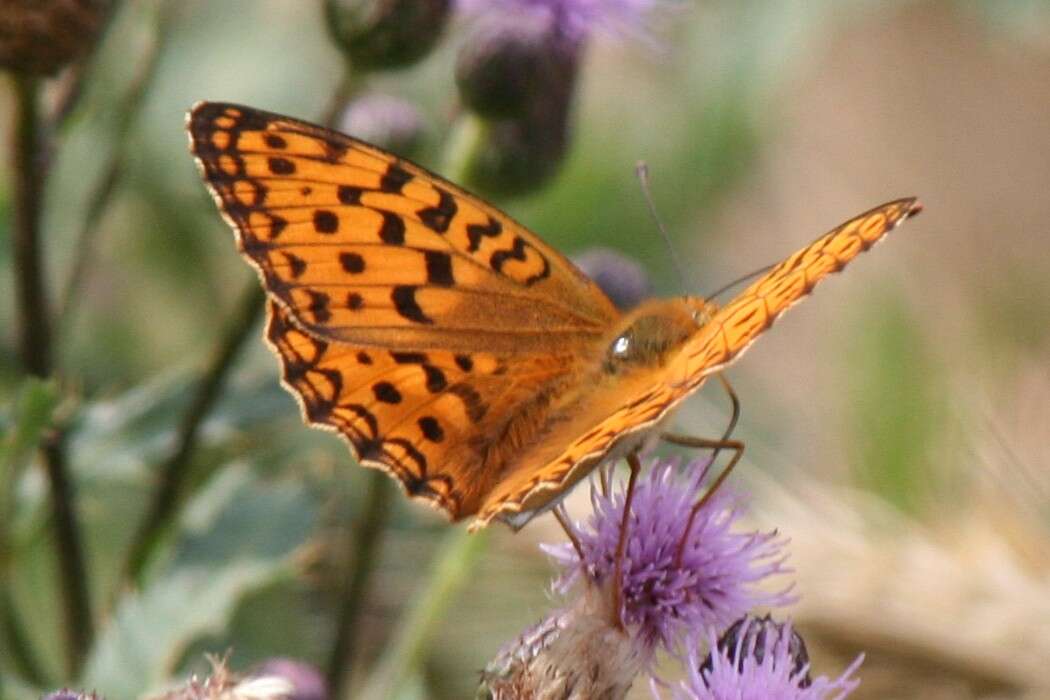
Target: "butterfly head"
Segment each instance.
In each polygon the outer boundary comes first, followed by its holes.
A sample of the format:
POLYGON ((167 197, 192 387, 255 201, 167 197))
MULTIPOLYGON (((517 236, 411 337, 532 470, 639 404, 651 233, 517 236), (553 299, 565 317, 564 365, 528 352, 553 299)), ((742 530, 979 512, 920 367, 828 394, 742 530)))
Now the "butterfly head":
POLYGON ((681 298, 652 300, 638 307, 622 321, 608 338, 606 347, 604 367, 607 373, 619 374, 636 368, 658 366, 709 320, 715 310, 714 306, 699 297, 679 297, 681 298))

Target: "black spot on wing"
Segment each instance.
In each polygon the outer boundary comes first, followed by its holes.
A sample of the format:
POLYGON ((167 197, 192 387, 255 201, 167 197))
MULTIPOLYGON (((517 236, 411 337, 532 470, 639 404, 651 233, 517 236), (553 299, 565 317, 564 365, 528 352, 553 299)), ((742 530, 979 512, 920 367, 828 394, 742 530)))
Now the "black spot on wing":
POLYGON ((440 443, 444 438, 444 431, 437 419, 432 416, 424 416, 418 419, 417 423, 424 437, 429 441, 435 443, 440 443))
POLYGON ((447 253, 439 251, 428 250, 424 252, 427 275, 427 282, 433 285, 445 287, 449 287, 453 285, 455 281, 453 276, 451 256, 447 253))
POLYGON ((497 272, 502 274, 502 266, 511 260, 522 262, 527 261, 526 250, 526 245, 539 257, 543 264, 542 270, 523 281, 527 287, 549 276, 550 272, 549 262, 545 256, 530 245, 520 236, 515 236, 512 246, 510 250, 498 250, 493 253, 490 259, 490 265, 497 272))
POLYGON ((289 267, 292 277, 297 278, 301 276, 306 269, 307 265, 303 259, 289 252, 281 251, 281 254, 284 258, 286 263, 289 267))
POLYGON ((468 417, 472 422, 477 423, 481 421, 487 412, 488 407, 481 398, 477 391, 469 384, 465 382, 458 382, 447 387, 447 391, 455 395, 461 399, 467 412, 468 417))
POLYGON ((359 254, 351 252, 341 252, 339 255, 340 264, 344 271, 351 274, 358 274, 364 271, 365 267, 365 262, 363 257, 359 254))
POLYGON ((450 193, 439 187, 434 187, 439 195, 439 201, 437 205, 418 210, 417 215, 422 223, 429 228, 439 233, 446 233, 451 221, 457 212, 457 207, 454 199, 450 193))
POLYGON ((337 232, 339 227, 339 222, 338 218, 332 211, 320 209, 314 212, 313 223, 316 232, 320 234, 333 234, 337 232))
POLYGON ((483 237, 490 237, 494 238, 502 235, 502 227, 499 221, 490 216, 487 225, 475 224, 471 224, 466 227, 468 238, 468 252, 476 252, 480 247, 480 242, 483 237))
POLYGON ((399 364, 422 364, 427 362, 428 358, 426 354, 419 352, 400 352, 392 351, 390 354, 393 361, 399 364))
POLYGON ((405 238, 405 225, 400 216, 391 212, 383 211, 381 213, 383 220, 379 232, 379 238, 385 243, 389 245, 400 245, 404 244, 405 238))
POLYGON ((354 414, 357 420, 362 422, 368 427, 368 435, 372 438, 378 437, 378 423, 376 417, 365 407, 359 404, 350 403, 339 406, 340 409, 344 409, 354 414))
POLYGON ((402 396, 395 386, 389 382, 382 381, 372 385, 372 389, 375 399, 381 402, 391 404, 397 404, 401 402, 402 396))
POLYGON ((270 157, 268 160, 268 165, 270 172, 276 175, 290 175, 295 173, 296 167, 292 161, 286 158, 280 157, 270 157))
POLYGON ((330 297, 325 293, 312 290, 305 290, 310 298, 310 302, 306 310, 312 313, 315 322, 320 323, 324 323, 331 319, 330 304, 330 297))
POLYGON ((422 368, 426 376, 426 388, 432 393, 438 393, 445 389, 447 385, 447 381, 444 373, 438 368, 431 365, 423 364, 422 368))
POLYGON ((384 192, 397 194, 401 192, 404 186, 412 179, 412 175, 393 162, 388 167, 386 173, 381 177, 380 184, 380 190, 384 192))
POLYGON ((342 204, 351 205, 360 205, 363 192, 361 188, 348 185, 339 185, 337 192, 337 197, 342 204))
POLYGON ((409 285, 400 285, 394 287, 391 293, 391 298, 395 308, 399 315, 406 319, 416 323, 427 324, 433 324, 433 320, 425 314, 415 298, 417 287, 409 285))

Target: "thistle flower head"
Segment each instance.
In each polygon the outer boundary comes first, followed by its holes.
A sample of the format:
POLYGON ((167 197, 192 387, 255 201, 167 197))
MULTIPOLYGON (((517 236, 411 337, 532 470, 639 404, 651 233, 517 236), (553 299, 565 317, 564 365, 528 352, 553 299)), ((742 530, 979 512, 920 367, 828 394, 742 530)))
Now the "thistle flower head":
POLYGON ((860 682, 852 677, 864 657, 858 657, 835 681, 823 676, 811 680, 809 661, 804 642, 789 624, 778 624, 768 617, 760 619, 743 618, 729 628, 716 643, 711 635, 711 651, 701 665, 694 656, 688 664, 688 678, 681 683, 674 696, 676 700, 838 700, 845 698, 860 682))
POLYGON ((515 700, 547 698, 618 698, 624 696, 642 667, 642 662, 628 636, 613 624, 597 596, 582 595, 565 608, 557 610, 504 646, 482 673, 482 679, 476 696, 477 700, 515 700))
POLYGON ((382 69, 401 68, 414 64, 430 53, 441 37, 450 12, 452 0, 325 0, 325 15, 330 36, 338 43, 357 69, 382 69))
POLYGON ((8 69, 29 74, 50 75, 85 54, 98 37, 110 14, 114 4, 111 0, 5 0, 0 11, 0 69, 8 69))
MULTIPOLYGON (((685 639, 694 633, 714 633, 757 606, 779 606, 793 601, 788 585, 773 593, 761 591, 757 585, 770 576, 787 573, 783 551, 785 541, 775 533, 741 532, 736 524, 742 508, 725 488, 714 494, 697 513, 681 550, 680 545, 694 504, 699 499, 711 460, 694 462, 680 476, 673 463, 657 463, 636 484, 628 525, 628 531, 621 575, 622 594, 620 615, 641 655, 650 659, 657 646, 681 655, 685 639)), ((614 573, 626 488, 613 489, 607 496, 592 487, 593 515, 578 534, 583 560, 570 543, 545 548, 564 569, 555 583, 555 589, 564 592, 580 579, 586 586, 609 587, 614 573)))
POLYGON ((595 32, 623 36, 643 34, 646 17, 655 6, 665 4, 662 0, 461 0, 461 4, 468 13, 479 15, 512 15, 524 20, 533 20, 555 28, 558 34, 572 42, 579 43, 595 32))

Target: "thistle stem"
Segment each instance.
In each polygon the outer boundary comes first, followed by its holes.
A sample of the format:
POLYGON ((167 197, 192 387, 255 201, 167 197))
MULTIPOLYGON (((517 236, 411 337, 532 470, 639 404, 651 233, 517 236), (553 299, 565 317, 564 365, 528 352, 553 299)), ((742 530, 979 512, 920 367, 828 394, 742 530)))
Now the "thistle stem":
MULTIPOLYGON (((13 139, 14 195, 13 239, 16 283, 16 305, 19 317, 19 340, 21 359, 26 373, 46 378, 53 371, 49 307, 45 287, 43 256, 40 244, 44 167, 43 126, 38 107, 39 89, 36 79, 30 76, 14 75, 16 111, 13 139)), ((63 628, 66 646, 67 673, 75 676, 94 636, 88 582, 79 529, 75 514, 73 485, 68 475, 63 437, 59 432, 44 440, 41 452, 42 461, 49 481, 64 612, 63 628)))
POLYGON ((350 539, 349 576, 337 623, 335 640, 330 654, 327 674, 329 697, 336 698, 341 696, 344 688, 349 686, 355 656, 358 624, 376 562, 376 554, 379 550, 389 518, 392 487, 389 476, 379 470, 368 470, 363 501, 366 510, 359 518, 350 539))
POLYGON ((437 624, 441 621, 453 597, 468 579, 476 561, 486 547, 489 534, 484 531, 472 535, 461 529, 449 531, 435 557, 435 563, 429 579, 415 603, 405 614, 364 691, 351 697, 375 700, 397 697, 397 691, 420 667, 437 624))
POLYGON ((256 326, 264 306, 265 296, 256 279, 251 279, 247 284, 230 322, 215 349, 211 359, 178 426, 174 450, 160 468, 160 481, 146 515, 133 538, 123 576, 124 583, 133 587, 141 586, 143 573, 157 544, 168 530, 181 503, 188 470, 186 466, 196 446, 199 429, 216 402, 228 373, 250 333, 256 326))

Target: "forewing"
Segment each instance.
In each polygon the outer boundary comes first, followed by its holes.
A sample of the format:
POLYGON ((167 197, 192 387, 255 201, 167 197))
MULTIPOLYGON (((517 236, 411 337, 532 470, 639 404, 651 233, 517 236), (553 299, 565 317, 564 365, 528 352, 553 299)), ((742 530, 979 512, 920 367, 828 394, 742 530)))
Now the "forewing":
POLYGON ((339 133, 293 119, 237 105, 201 102, 192 109, 187 122, 194 154, 222 212, 237 233, 240 250, 258 270, 267 291, 292 315, 298 325, 317 337, 357 345, 401 349, 486 350, 509 353, 543 352, 553 344, 569 345, 599 336, 619 314, 605 295, 570 262, 508 216, 418 166, 339 133))
POLYGON ((623 442, 637 440, 639 435, 652 429, 667 413, 700 387, 707 377, 736 360, 781 314, 804 297, 825 277, 844 268, 852 259, 882 239, 885 234, 922 209, 915 198, 904 198, 878 207, 848 221, 781 262, 717 312, 664 368, 643 380, 633 378, 630 385, 618 386, 589 398, 585 403, 593 409, 573 427, 577 437, 566 442, 568 446, 539 461, 541 467, 517 470, 497 485, 478 513, 474 526, 482 526, 498 515, 507 518, 541 506, 600 463, 623 442))

